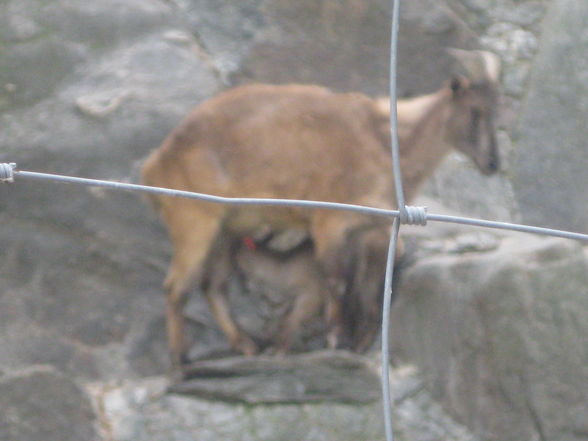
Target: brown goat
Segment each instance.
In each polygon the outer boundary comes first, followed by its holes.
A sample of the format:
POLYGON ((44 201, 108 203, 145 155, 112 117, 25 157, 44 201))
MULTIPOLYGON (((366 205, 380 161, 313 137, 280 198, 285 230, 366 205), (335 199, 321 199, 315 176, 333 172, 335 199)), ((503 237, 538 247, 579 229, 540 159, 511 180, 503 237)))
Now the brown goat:
MULTIPOLYGON (((143 181, 149 185, 234 197, 268 197, 342 202, 393 209, 393 186, 389 154, 389 99, 374 100, 357 93, 338 94, 322 87, 305 85, 248 85, 229 90, 203 103, 191 112, 147 159, 143 168, 143 181)), ((327 282, 327 313, 331 327, 329 342, 334 347, 342 332, 342 300, 349 274, 349 244, 364 231, 382 228, 382 221, 356 214, 320 209, 224 206, 156 195, 154 200, 168 229, 175 252, 165 281, 168 339, 174 367, 180 367, 186 355, 182 312, 187 294, 193 282, 201 283, 213 313, 233 348, 252 355, 257 349, 253 341, 238 328, 230 313, 223 288, 223 271, 206 271, 206 264, 212 262, 229 271, 235 239, 264 225, 276 230, 295 227, 308 229, 313 242, 314 255, 327 282)), ((444 156, 454 148, 472 158, 481 171, 488 174, 497 171, 499 164, 494 129, 499 64, 495 55, 483 52, 455 52, 467 72, 435 93, 398 103, 399 132, 406 199, 410 201, 444 156)))
MULTIPOLYGON (((329 288, 314 256, 310 239, 306 237, 299 244, 296 240, 293 246, 273 245, 267 239, 255 243, 254 248, 244 243, 234 251, 235 269, 241 276, 246 297, 252 293, 262 297, 271 297, 276 317, 268 321, 275 327, 274 322, 278 321, 277 330, 265 329, 266 335, 258 335, 278 355, 289 351, 293 343, 300 341, 299 348, 306 348, 307 343, 300 338, 308 335, 307 323, 312 331, 316 331, 318 319, 327 305, 329 288)), ((350 252, 348 254, 346 288, 342 306, 343 338, 348 347, 358 352, 363 352, 369 348, 378 329, 383 289, 383 278, 389 238, 389 228, 375 228, 353 234, 348 240, 350 252)), ((213 264, 210 271, 226 270, 213 264)), ((278 241, 289 236, 277 235, 278 241)), ((311 344, 317 343, 311 339, 311 344)))

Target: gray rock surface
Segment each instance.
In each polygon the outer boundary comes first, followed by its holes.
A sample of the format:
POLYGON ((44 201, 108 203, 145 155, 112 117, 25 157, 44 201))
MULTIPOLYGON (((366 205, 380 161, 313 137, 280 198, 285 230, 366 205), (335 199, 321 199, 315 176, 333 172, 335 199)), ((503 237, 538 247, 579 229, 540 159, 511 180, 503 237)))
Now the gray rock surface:
POLYGON ((305 354, 274 357, 235 357, 213 360, 199 361, 189 366, 186 371, 187 379, 170 387, 171 392, 230 402, 241 402, 251 404, 302 403, 331 401, 353 403, 367 403, 379 400, 381 395, 380 385, 377 367, 362 356, 342 351, 316 351, 305 354))
MULTIPOLYGON (((401 293, 392 315, 392 335, 396 354, 413 361, 420 367, 433 396, 439 399, 450 413, 484 439, 501 441, 528 439, 580 441, 584 439, 587 432, 588 398, 588 353, 585 348, 588 325, 588 256, 584 247, 567 240, 512 236, 500 240, 498 246, 477 250, 447 247, 420 260, 404 274, 401 293)), ((447 243, 456 243, 455 239, 448 238, 447 243)))
MULTIPOLYGON (((135 165, 146 152, 159 144, 169 129, 196 102, 215 92, 220 85, 215 71, 188 32, 183 30, 175 12, 163 2, 112 1, 91 4, 83 1, 53 2, 4 2, 1 17, 6 23, 0 36, 1 56, 2 101, 6 104, 0 113, 2 150, 0 160, 16 157, 20 167, 25 169, 127 181, 133 179, 135 165)), ((160 287, 168 254, 164 235, 149 208, 138 195, 96 191, 80 187, 32 182, 20 182, 0 188, 3 251, 0 268, 4 283, 2 297, 5 333, 0 342, 0 364, 13 369, 33 363, 49 363, 86 378, 106 377, 162 371, 167 360, 162 343, 161 319, 163 303, 160 287)))
MULTIPOLYGON (((388 89, 389 49, 389 1, 377 0, 368 4, 351 0, 333 2, 305 0, 294 2, 287 0, 271 0, 263 2, 257 2, 264 13, 264 27, 243 59, 240 69, 235 72, 235 79, 240 82, 253 80, 277 83, 292 82, 311 82, 328 85, 337 90, 355 90, 371 94, 387 94, 388 89)), ((441 4, 430 0, 420 0, 404 3, 402 18, 403 32, 400 36, 399 61, 399 95, 404 96, 431 91, 440 86, 450 73, 450 60, 443 51, 446 46, 462 46, 474 43, 474 37, 462 23, 441 4)))
MULTIPOLYGON (((298 405, 273 404, 269 405, 248 405, 206 400, 199 398, 165 394, 167 382, 159 376, 141 380, 114 385, 105 385, 90 388, 96 404, 99 409, 103 438, 109 440, 128 441, 191 440, 206 441, 220 439, 246 441, 262 440, 291 441, 371 440, 376 441, 384 440, 381 402, 369 404, 313 403, 298 405)), ((395 392, 394 417, 395 437, 401 441, 477 441, 467 430, 451 421, 438 405, 433 403, 413 369, 404 367, 393 371, 391 376, 395 392)))
POLYGON ((95 441, 97 434, 95 428, 96 419, 89 396, 69 378, 49 366, 34 366, 17 373, 0 376, 0 440, 5 441, 25 440, 30 441, 95 441))
POLYGON ((544 26, 542 44, 535 60, 527 95, 521 110, 521 115, 515 139, 516 151, 513 167, 513 181, 515 196, 521 208, 523 222, 576 231, 588 231, 588 212, 583 208, 587 178, 588 157, 586 145, 588 130, 583 122, 588 108, 588 87, 586 81, 588 74, 588 65, 585 61, 585 50, 588 40, 585 30, 588 5, 583 2, 560 0, 551 3, 544 26), (557 208, 558 216, 549 215, 557 208))

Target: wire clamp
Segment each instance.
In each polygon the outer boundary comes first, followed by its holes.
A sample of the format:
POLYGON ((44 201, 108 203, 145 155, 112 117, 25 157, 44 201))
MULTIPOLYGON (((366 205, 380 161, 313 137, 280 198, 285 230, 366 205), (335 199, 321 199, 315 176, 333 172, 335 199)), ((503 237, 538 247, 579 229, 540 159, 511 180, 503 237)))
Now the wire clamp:
POLYGON ((14 181, 14 169, 16 168, 16 164, 14 163, 0 163, 0 183, 13 183, 14 181))
POLYGON ((405 206, 399 210, 399 219, 402 224, 413 225, 418 225, 425 226, 427 223, 427 207, 405 206))

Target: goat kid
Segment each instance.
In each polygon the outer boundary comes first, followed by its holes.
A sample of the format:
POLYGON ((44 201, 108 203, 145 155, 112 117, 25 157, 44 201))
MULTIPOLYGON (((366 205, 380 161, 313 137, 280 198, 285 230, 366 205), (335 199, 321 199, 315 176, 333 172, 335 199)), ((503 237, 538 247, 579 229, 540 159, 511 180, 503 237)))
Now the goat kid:
MULTIPOLYGON (((225 92, 197 106, 147 159, 142 170, 144 184, 232 197, 263 197, 318 200, 350 203, 392 209, 394 189, 389 154, 389 99, 374 100, 357 93, 335 93, 318 85, 246 85, 225 92)), ((231 266, 230 257, 239 238, 265 225, 273 229, 305 228, 312 238, 314 254, 327 288, 323 294, 326 298, 330 346, 335 346, 343 332, 345 282, 350 276, 350 243, 366 231, 385 228, 381 221, 361 215, 321 209, 223 206, 164 196, 152 196, 168 230, 175 252, 165 281, 167 333, 173 366, 180 370, 187 351, 184 335, 183 305, 193 282, 201 284, 213 314, 233 348, 247 355, 257 353, 256 344, 241 331, 231 315, 223 285, 231 266)), ((407 202, 412 200, 423 183, 451 150, 456 149, 470 157, 483 174, 491 174, 499 169, 499 159, 494 129, 499 68, 498 57, 487 52, 453 50, 452 54, 459 60, 464 73, 433 94, 398 102, 398 112, 401 162, 407 202)), ((379 321, 367 307, 368 321, 379 321)))
MULTIPOLYGON (((269 334, 258 335, 259 341, 269 345, 271 353, 286 354, 293 346, 298 350, 305 350, 318 344, 314 336, 318 329, 324 334, 325 327, 317 325, 319 317, 324 314, 329 288, 313 254, 312 244, 308 235, 292 245, 274 245, 274 241, 289 242, 290 233, 280 234, 273 240, 263 240, 251 243, 245 241, 234 252, 234 269, 240 276, 246 297, 272 298, 270 308, 274 309, 276 317, 268 321, 275 330, 269 334)), ((359 232, 350 237, 348 258, 345 296, 342 300, 343 342, 357 352, 364 352, 371 346, 378 328, 383 288, 385 263, 388 250, 389 233, 388 228, 376 228, 359 232)), ((395 281, 399 271, 396 264, 395 281)))

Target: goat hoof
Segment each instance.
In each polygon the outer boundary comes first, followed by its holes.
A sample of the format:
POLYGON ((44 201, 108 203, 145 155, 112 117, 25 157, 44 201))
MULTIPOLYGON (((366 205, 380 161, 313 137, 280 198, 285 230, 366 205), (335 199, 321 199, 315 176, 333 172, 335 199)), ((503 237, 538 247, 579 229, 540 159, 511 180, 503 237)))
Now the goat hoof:
POLYGON ((245 356, 248 357, 252 357, 258 354, 259 350, 257 346, 251 338, 247 337, 241 337, 238 342, 234 346, 234 348, 245 356))
POLYGON ((186 375, 185 369, 181 366, 172 366, 168 373, 168 377, 171 384, 174 384, 179 383, 185 380, 187 376, 186 375))
POLYGON ((279 346, 273 346, 264 351, 264 354, 275 357, 276 358, 281 359, 285 358, 288 353, 288 348, 281 345, 277 345, 279 346))
POLYGON ((282 348, 278 348, 274 353, 273 356, 278 359, 283 359, 287 357, 288 352, 286 349, 282 348))
POLYGON ((187 354, 180 354, 182 355, 172 357, 171 366, 168 371, 168 377, 172 383, 177 383, 182 381, 186 379, 186 366, 190 363, 190 359, 188 358, 187 354))
POLYGON ((338 348, 340 339, 339 334, 338 332, 330 332, 327 336, 327 348, 330 350, 335 350, 338 348))

